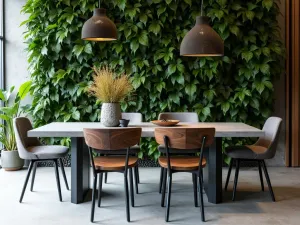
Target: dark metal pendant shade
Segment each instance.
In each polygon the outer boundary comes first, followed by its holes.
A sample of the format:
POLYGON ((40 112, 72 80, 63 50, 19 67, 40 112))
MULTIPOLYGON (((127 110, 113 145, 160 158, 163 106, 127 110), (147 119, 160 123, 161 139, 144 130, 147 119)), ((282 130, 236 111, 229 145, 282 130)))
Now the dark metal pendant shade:
POLYGON ((83 40, 96 41, 112 41, 117 40, 117 30, 116 26, 106 15, 106 9, 102 8, 96 8, 98 9, 94 9, 94 13, 92 17, 84 23, 82 30, 82 38, 83 40))
POLYGON ((187 33, 182 42, 180 48, 180 55, 183 56, 193 57, 216 56, 224 56, 224 43, 223 41, 216 31, 215 32, 209 24, 209 17, 203 16, 198 16, 196 19, 196 25, 187 33))

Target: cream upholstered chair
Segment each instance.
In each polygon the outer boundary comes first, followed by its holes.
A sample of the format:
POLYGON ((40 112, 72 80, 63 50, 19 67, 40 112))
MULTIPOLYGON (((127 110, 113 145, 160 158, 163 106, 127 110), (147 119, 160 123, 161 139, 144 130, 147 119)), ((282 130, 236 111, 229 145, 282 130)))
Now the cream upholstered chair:
POLYGON ((263 137, 259 138, 257 142, 253 145, 237 146, 231 146, 226 149, 226 153, 231 159, 228 173, 225 185, 225 190, 227 190, 228 184, 230 177, 232 167, 234 160, 236 163, 236 167, 234 183, 232 200, 234 201, 237 187, 238 177, 239 173, 240 161, 245 161, 249 160, 258 162, 259 173, 260 177, 262 191, 264 191, 264 184, 262 175, 262 171, 261 167, 263 167, 264 172, 272 200, 275 201, 275 198, 267 169, 265 162, 265 160, 273 158, 275 155, 278 143, 280 130, 282 121, 282 119, 277 117, 269 117, 262 128, 265 133, 263 137))
POLYGON ((34 182, 37 165, 38 162, 43 161, 53 161, 55 166, 55 173, 56 177, 59 199, 61 202, 62 200, 59 175, 58 170, 58 161, 59 161, 67 189, 69 189, 62 161, 62 158, 68 154, 68 147, 57 145, 44 145, 36 138, 32 137, 28 137, 27 132, 32 129, 32 125, 28 118, 20 117, 13 120, 14 129, 18 151, 21 158, 26 160, 30 160, 30 163, 20 199, 20 203, 21 203, 25 192, 30 175, 33 169, 31 188, 31 192, 33 190, 33 186, 34 182))
MULTIPOLYGON (((126 113, 122 113, 122 119, 125 119, 130 120, 130 124, 138 124, 142 122, 143 121, 141 113, 128 112, 126 113)), ((140 183, 139 169, 137 164, 134 168, 135 189, 137 194, 138 194, 138 183, 140 183)), ((130 149, 130 155, 137 155, 140 150, 140 148, 137 144, 136 146, 132 146, 130 149)), ((109 154, 120 155, 126 155, 126 149, 124 149, 122 150, 114 151, 109 153, 109 154)), ((102 189, 102 179, 104 178, 100 177, 104 175, 100 174, 99 174, 99 190, 102 189)), ((108 173, 105 173, 105 175, 104 182, 107 183, 108 173)), ((96 151, 99 153, 103 154, 107 154, 107 151, 96 151)))
MULTIPOLYGON (((193 123, 198 123, 199 121, 199 119, 197 113, 193 112, 165 112, 159 114, 158 120, 180 120, 180 122, 193 123)), ((161 167, 160 177, 159 188, 159 193, 161 193, 162 189, 162 181, 164 180, 164 176, 167 176, 167 171, 165 168, 161 167)), ((186 154, 195 153, 195 150, 191 150, 191 151, 184 150, 183 152, 182 150, 182 154, 186 154)), ((159 151, 165 154, 165 149, 164 147, 160 145, 158 148, 159 151)), ((172 149, 170 149, 171 154, 172 153, 172 149)), ((178 151, 175 152, 178 154, 178 151)))

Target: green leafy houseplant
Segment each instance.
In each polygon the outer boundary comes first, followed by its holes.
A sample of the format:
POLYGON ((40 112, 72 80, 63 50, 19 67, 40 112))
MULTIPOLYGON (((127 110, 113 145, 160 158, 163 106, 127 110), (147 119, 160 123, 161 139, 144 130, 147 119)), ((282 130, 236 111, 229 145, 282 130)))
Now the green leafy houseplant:
POLYGON ((13 127, 13 119, 19 116, 20 114, 20 106, 21 100, 23 100, 27 95, 30 89, 31 85, 31 81, 27 81, 20 86, 19 90, 14 98, 12 96, 12 91, 13 93, 15 86, 11 87, 9 91, 7 91, 0 89, 0 100, 2 101, 3 107, 0 107, 0 117, 4 122, 4 123, 0 125, 2 129, 1 128, 0 137, 0 142, 3 144, 4 150, 9 151, 17 150, 16 142, 13 127))
MULTIPOLYGON (((212 25, 225 42, 225 56, 217 58, 180 58, 179 47, 184 36, 194 25, 196 16, 200 14, 200 0, 154 0, 150 1, 134 0, 126 0, 104 1, 101 6, 108 9, 109 17, 116 23, 118 30, 118 40, 110 43, 96 43, 81 40, 81 29, 85 21, 92 15, 92 11, 97 5, 97 1, 91 0, 72 1, 68 0, 52 1, 28 0, 22 11, 28 14, 28 19, 22 23, 28 28, 25 35, 31 71, 33 102, 30 112, 34 119, 35 126, 40 126, 53 121, 97 121, 101 110, 95 103, 97 99, 88 97, 86 89, 92 79, 91 65, 109 65, 117 71, 123 71, 131 77, 135 89, 136 99, 122 103, 122 111, 137 111, 142 113, 146 121, 156 119, 161 111, 196 111, 201 121, 243 122, 260 128, 272 111, 274 91, 273 82, 283 71, 284 50, 277 21, 279 13, 278 0, 257 0, 253 1, 235 0, 204 0, 204 11, 211 19, 212 25)), ((142 150, 139 157, 149 156, 156 159, 159 155, 154 139, 144 139, 141 144, 142 150)), ((224 145, 247 143, 248 139, 224 139, 224 145)), ((68 144, 68 139, 61 139, 62 144, 68 144)), ((48 140, 52 143, 59 140, 53 138, 48 140)))
POLYGON ((12 97, 12 93, 14 90, 14 86, 7 91, 0 89, 0 99, 2 102, 3 107, 0 107, 0 119, 4 121, 1 125, 0 138, 0 142, 2 143, 3 147, 1 154, 1 163, 2 167, 6 170, 17 170, 23 167, 25 161, 20 158, 17 151, 16 140, 14 131, 13 126, 13 118, 20 116, 20 105, 21 101, 25 98, 29 91, 31 86, 31 81, 27 81, 21 85, 15 97, 12 97))

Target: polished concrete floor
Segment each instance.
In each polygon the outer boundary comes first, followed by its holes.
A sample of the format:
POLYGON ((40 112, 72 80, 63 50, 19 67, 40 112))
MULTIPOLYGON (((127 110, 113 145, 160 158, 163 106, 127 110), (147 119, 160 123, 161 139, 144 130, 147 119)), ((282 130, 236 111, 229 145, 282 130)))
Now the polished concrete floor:
MULTIPOLYGON (((261 193, 258 172, 255 168, 241 168, 236 201, 231 203, 232 177, 228 192, 224 193, 225 203, 216 205, 208 203, 205 196, 205 211, 207 222, 204 224, 249 224, 253 225, 266 224, 275 225, 279 224, 290 225, 300 225, 300 169, 272 167, 269 171, 277 202, 273 203, 267 191, 261 193)), ((90 208, 91 201, 77 205, 70 203, 70 191, 66 190, 63 181, 62 186, 63 201, 59 203, 55 180, 54 168, 38 168, 35 183, 34 192, 26 191, 22 205, 18 202, 21 190, 26 174, 26 170, 15 172, 6 172, 1 168, 0 173, 0 225, 52 225, 56 224, 71 225, 80 225, 89 224, 90 208)), ((131 216, 132 224, 147 224, 151 225, 166 224, 164 220, 164 208, 160 208, 160 196, 157 191, 158 187, 159 173, 159 168, 140 168, 141 184, 139 185, 141 193, 135 196, 136 207, 131 209, 131 216)), ((191 177, 190 174, 175 174, 173 179, 174 183, 171 203, 170 220, 169 224, 200 224, 200 209, 194 207, 191 177)), ((101 208, 96 208, 95 217, 96 224, 126 224, 123 185, 123 179, 122 174, 109 174, 108 183, 103 186, 104 195, 101 208)), ((70 184, 70 168, 66 168, 68 179, 70 184)), ((227 169, 223 170, 223 180, 225 180, 227 169)))

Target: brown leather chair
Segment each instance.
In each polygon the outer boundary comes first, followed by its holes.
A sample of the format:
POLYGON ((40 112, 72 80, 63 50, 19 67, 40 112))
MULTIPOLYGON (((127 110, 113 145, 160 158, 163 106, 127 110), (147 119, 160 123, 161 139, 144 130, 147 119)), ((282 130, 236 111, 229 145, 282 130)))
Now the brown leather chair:
POLYGON ((225 190, 227 190, 233 164, 233 162, 236 162, 236 167, 233 191, 232 201, 234 201, 236 193, 239 172, 240 162, 243 161, 257 161, 258 165, 260 178, 262 191, 264 191, 264 184, 262 175, 262 171, 261 167, 263 167, 264 172, 267 182, 270 194, 273 201, 275 201, 275 198, 267 169, 265 162, 265 160, 273 158, 275 155, 278 143, 280 130, 282 121, 282 119, 277 117, 271 117, 267 119, 262 130, 266 133, 263 137, 259 138, 257 142, 253 145, 238 146, 234 146, 228 147, 225 151, 228 156, 231 157, 231 160, 225 185, 225 190))
MULTIPOLYGON (((128 113, 122 113, 122 119, 125 119, 130 120, 130 124, 138 124, 142 123, 142 114, 140 113, 126 112, 128 113)), ((137 195, 138 193, 138 185, 140 182, 139 171, 138 164, 134 169, 134 174, 135 188, 137 195)), ((130 151, 130 155, 138 155, 138 154, 140 150, 140 146, 138 145, 134 145, 136 146, 131 147, 130 151)), ((119 155, 126 155, 126 149, 122 149, 124 150, 115 151, 110 153, 110 154, 119 155)), ((107 173, 105 173, 104 182, 107 183, 108 176, 107 173)), ((98 153, 101 154, 105 153, 105 150, 104 152, 100 150, 98 153)), ((102 184, 101 185, 99 181, 99 189, 102 184)), ((107 154, 107 151, 106 152, 107 154)))
MULTIPOLYGON (((92 223, 94 221, 94 217, 97 179, 99 173, 100 175, 100 183, 102 183, 103 173, 110 172, 120 172, 124 174, 124 182, 126 206, 127 221, 130 222, 129 196, 128 191, 128 171, 129 169, 130 183, 131 206, 134 207, 133 179, 132 169, 137 165, 138 158, 134 156, 129 156, 131 146, 132 147, 139 143, 141 136, 142 128, 115 128, 113 129, 84 129, 84 135, 85 141, 88 147, 92 165, 94 177, 93 187, 92 202, 91 217, 90 219, 92 223), (126 149, 126 155, 120 156, 111 156, 113 155, 93 157, 93 150, 98 150, 96 149, 100 149, 103 151, 116 151, 122 149, 126 149)), ((101 186, 99 190, 98 199, 98 205, 100 208, 102 186, 101 186)))
MULTIPOLYGON (((191 123, 198 123, 199 121, 199 119, 197 113, 193 112, 163 112, 165 113, 160 113, 158 117, 158 120, 180 120, 180 122, 191 123)), ((161 193, 162 189, 162 182, 164 178, 162 177, 166 176, 167 172, 164 168, 161 168, 159 186, 159 193, 161 193)), ((180 154, 194 154, 195 152, 194 150, 190 150, 190 151, 185 150, 185 151, 180 154)), ((165 154, 163 146, 158 146, 158 150, 162 153, 165 154)), ((172 152, 172 149, 169 151, 172 152)), ((175 152, 178 154, 178 151, 175 152)))
MULTIPOLYGON (((199 189, 200 193, 199 194, 201 205, 201 217, 202 221, 205 221, 203 198, 202 192, 203 186, 203 175, 202 168, 206 166, 206 160, 203 156, 203 152, 204 148, 209 147, 213 143, 215 132, 215 128, 155 128, 155 138, 157 143, 161 145, 165 148, 166 156, 159 157, 159 165, 167 171, 168 186, 165 219, 167 223, 169 220, 170 202, 171 198, 172 176, 173 173, 183 172, 187 172, 192 173, 193 178, 194 196, 195 205, 197 208, 198 202, 198 197, 197 178, 200 186, 199 189), (185 150, 190 150, 192 149, 200 153, 200 156, 174 156, 175 152, 177 151, 181 154, 185 150), (170 150, 172 147, 173 155, 170 154, 170 150)), ((164 207, 165 200, 165 196, 166 182, 165 183, 166 176, 164 176, 162 184, 162 193, 161 206, 164 207)))

